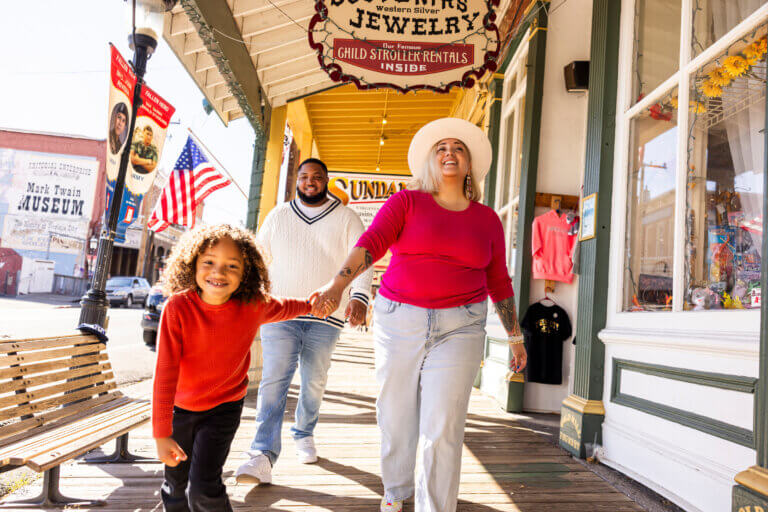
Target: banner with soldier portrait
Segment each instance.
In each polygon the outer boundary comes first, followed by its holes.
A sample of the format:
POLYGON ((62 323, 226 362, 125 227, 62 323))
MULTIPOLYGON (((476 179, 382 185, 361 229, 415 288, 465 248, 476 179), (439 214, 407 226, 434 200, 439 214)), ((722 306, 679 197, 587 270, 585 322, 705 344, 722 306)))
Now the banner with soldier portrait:
POLYGON ((114 46, 110 45, 111 53, 111 63, 109 105, 109 128, 107 148, 107 195, 106 199, 107 219, 119 172, 120 162, 124 151, 129 152, 128 163, 115 240, 117 242, 124 242, 126 230, 139 215, 141 203, 144 196, 151 187, 155 177, 166 135, 167 129, 175 109, 144 83, 141 92, 141 104, 136 113, 136 119, 133 133, 129 135, 130 117, 133 111, 132 101, 136 84, 136 77, 131 68, 114 46))

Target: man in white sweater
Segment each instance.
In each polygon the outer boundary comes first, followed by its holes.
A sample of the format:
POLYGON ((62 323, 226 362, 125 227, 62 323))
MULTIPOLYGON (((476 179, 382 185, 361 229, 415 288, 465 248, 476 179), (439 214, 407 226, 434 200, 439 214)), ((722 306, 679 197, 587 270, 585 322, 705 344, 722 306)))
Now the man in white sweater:
MULTIPOLYGON (((281 429, 289 387, 298 363, 301 383, 294 424, 291 428, 300 463, 315 463, 317 459, 313 436, 331 362, 331 356, 347 317, 352 327, 365 323, 372 278, 372 267, 353 282, 338 309, 326 318, 301 316, 294 320, 264 325, 261 329, 261 341, 263 352, 263 373, 258 392, 256 419, 256 432, 249 451, 250 460, 241 465, 236 472, 237 483, 271 483, 271 470, 281 451, 281 429)), ((274 208, 267 216, 256 236, 263 247, 274 295, 306 297, 329 281, 340 267, 364 230, 363 224, 355 212, 327 193, 328 177, 326 166, 321 160, 310 158, 300 164, 297 179, 297 198, 274 208)))

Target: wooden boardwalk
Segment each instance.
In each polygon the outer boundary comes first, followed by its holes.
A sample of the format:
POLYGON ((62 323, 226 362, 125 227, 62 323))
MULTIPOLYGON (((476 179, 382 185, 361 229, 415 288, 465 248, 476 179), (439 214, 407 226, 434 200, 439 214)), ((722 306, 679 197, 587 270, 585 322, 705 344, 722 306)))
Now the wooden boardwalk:
MULTIPOLYGON (((325 511, 346 512, 377 511, 382 490, 379 474, 379 437, 375 415, 375 389, 372 342, 369 335, 346 331, 336 350, 320 419, 315 435, 321 460, 316 465, 303 465, 296 462, 288 428, 292 420, 298 386, 292 386, 283 432, 283 454, 274 469, 273 485, 261 487, 237 485, 232 475, 243 460, 253 432, 255 397, 247 399, 242 422, 225 468, 225 479, 235 510, 325 511)), ((473 392, 466 431, 458 511, 463 512, 638 511, 642 509, 553 444, 550 439, 519 424, 514 417, 501 411, 492 399, 473 392)), ((158 499, 163 467, 158 463, 127 465, 88 465, 75 462, 62 467, 62 491, 70 496, 107 499, 107 507, 95 509, 117 512, 163 510, 158 499)), ((154 446, 148 425, 131 433, 131 450, 140 455, 153 455, 154 446)), ((413 511, 413 504, 407 501, 405 511, 413 511)))

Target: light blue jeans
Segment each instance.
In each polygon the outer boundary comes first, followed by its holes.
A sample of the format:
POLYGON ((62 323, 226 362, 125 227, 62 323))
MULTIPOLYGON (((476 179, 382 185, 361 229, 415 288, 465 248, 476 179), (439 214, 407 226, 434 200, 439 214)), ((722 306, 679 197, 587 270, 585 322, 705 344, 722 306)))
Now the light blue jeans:
POLYGON ((376 378, 380 388, 377 403, 377 417, 382 436, 381 447, 382 477, 386 498, 401 501, 415 494, 415 512, 452 512, 456 511, 465 423, 472 385, 482 360, 487 310, 487 302, 444 309, 427 309, 391 301, 379 295, 374 304, 374 323, 376 378), (415 475, 418 454, 419 472, 415 475))
POLYGON ((263 355, 263 370, 258 392, 255 426, 256 432, 248 452, 251 457, 264 453, 274 465, 281 451, 281 431, 289 388, 298 364, 301 382, 294 424, 291 429, 294 439, 312 436, 319 417, 319 412, 331 362, 331 357, 340 334, 340 328, 314 321, 292 320, 277 323, 267 324, 261 327, 261 339, 263 355))

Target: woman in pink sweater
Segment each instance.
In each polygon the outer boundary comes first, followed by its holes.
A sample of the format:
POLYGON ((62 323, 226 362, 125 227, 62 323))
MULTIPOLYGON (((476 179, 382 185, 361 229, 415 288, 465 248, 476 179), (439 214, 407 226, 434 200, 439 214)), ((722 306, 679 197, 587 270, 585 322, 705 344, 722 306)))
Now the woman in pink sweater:
POLYGON ((415 494, 416 512, 452 512, 456 510, 464 427, 471 388, 483 356, 488 299, 489 295, 509 337, 514 370, 521 371, 527 361, 513 300, 513 292, 506 264, 504 234, 500 220, 492 209, 479 203, 479 186, 490 165, 492 148, 484 132, 465 120, 445 117, 423 126, 412 139, 407 159, 414 178, 409 189, 396 193, 385 203, 344 264, 337 276, 322 289, 312 313, 321 316, 335 310, 345 289, 352 280, 391 249, 392 257, 374 305, 376 375, 380 388, 377 404, 377 417, 382 435, 382 477, 385 490, 381 512, 401 512, 403 501, 415 494), (422 445, 420 456, 422 469, 417 482, 414 475, 419 441, 422 445))

